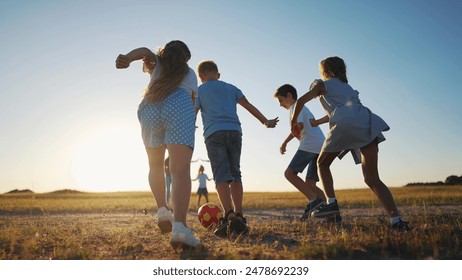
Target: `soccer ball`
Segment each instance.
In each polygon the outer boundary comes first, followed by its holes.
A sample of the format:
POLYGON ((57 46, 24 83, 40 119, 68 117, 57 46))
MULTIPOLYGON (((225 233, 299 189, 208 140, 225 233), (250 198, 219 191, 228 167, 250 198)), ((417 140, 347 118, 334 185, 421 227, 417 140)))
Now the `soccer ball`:
POLYGON ((302 128, 301 127, 298 123, 296 124, 292 127, 291 132, 293 136, 300 140, 301 136, 301 132, 302 128))
POLYGON ((206 203, 201 206, 198 210, 198 219, 201 224, 205 227, 208 228, 219 224, 219 219, 224 217, 222 211, 219 206, 213 203, 206 203))

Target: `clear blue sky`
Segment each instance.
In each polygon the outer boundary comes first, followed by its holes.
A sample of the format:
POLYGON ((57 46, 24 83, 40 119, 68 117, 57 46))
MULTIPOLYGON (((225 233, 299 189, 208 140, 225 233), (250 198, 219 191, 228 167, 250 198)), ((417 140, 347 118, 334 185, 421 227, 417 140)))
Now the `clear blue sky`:
MULTIPOLYGON (((457 0, 324 1, 91 1, 32 1, 0 0, 0 188, 0 194, 16 188, 44 192, 65 188, 93 191, 149 190, 147 182, 147 163, 135 111, 150 77, 141 72, 141 63, 135 63, 127 70, 115 69, 116 56, 143 45, 155 50, 171 40, 180 39, 187 43, 192 53, 191 66, 194 70, 202 59, 213 59, 218 64, 222 79, 239 87, 250 101, 269 118, 279 117, 281 121, 276 129, 266 129, 245 110, 239 109, 243 130, 242 170, 245 191, 295 191, 282 174, 297 148, 297 142, 291 142, 285 155, 279 155, 279 146, 289 133, 288 114, 272 96, 276 88, 285 83, 293 84, 301 94, 306 92, 314 79, 319 78, 318 62, 328 56, 341 56, 346 62, 350 84, 359 91, 362 102, 387 122, 392 129, 384 134, 388 140, 380 145, 379 168, 382 179, 388 186, 401 186, 409 182, 443 180, 450 175, 462 175, 462 83, 458 79, 462 72, 462 2, 457 0)), ((365 187, 360 168, 348 157, 334 163, 333 171, 336 188, 365 187)), ((199 117, 194 158, 207 158, 202 136, 202 125, 199 117)), ((318 118, 324 115, 316 99, 306 105, 318 118)), ((193 163, 191 173, 194 177, 200 163, 193 163)), ((206 172, 211 174, 210 166, 205 162, 206 172)))

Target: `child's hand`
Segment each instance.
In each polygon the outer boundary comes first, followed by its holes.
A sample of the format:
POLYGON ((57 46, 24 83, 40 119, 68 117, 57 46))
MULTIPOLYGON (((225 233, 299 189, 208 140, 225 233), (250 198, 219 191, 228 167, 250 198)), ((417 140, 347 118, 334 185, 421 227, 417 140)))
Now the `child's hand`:
POLYGON ((275 119, 267 120, 269 121, 265 122, 265 126, 268 128, 274 128, 277 124, 277 123, 279 120, 277 116, 275 119))
POLYGON ((285 154, 286 150, 286 143, 283 143, 280 148, 280 152, 282 155, 285 154))
POLYGON ((116 68, 121 69, 128 68, 131 62, 131 61, 128 57, 128 56, 120 54, 117 58, 116 61, 116 68))
POLYGON ((316 121, 318 120, 313 119, 309 119, 309 121, 312 127, 315 127, 319 125, 320 124, 316 121))

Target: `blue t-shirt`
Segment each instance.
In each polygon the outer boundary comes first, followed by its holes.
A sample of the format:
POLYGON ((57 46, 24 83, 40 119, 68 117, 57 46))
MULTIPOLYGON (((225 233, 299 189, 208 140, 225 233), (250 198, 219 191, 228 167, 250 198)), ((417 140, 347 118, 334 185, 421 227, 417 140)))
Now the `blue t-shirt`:
POLYGON ((237 113, 237 104, 240 99, 244 97, 242 91, 235 86, 219 80, 211 80, 204 83, 198 87, 198 95, 195 106, 200 109, 203 125, 204 132, 203 134, 205 139, 206 139, 215 132, 219 131, 230 130, 238 131, 242 133, 241 126, 237 113))

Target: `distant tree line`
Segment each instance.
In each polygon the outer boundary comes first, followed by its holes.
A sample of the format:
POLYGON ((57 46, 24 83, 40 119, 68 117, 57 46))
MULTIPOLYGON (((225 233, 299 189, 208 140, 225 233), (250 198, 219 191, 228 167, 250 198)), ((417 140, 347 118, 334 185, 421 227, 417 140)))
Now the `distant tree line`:
POLYGON ((430 186, 428 185, 435 186, 443 186, 458 185, 462 185, 462 176, 458 176, 452 175, 448 177, 447 177, 445 181, 431 182, 421 182, 409 183, 405 185, 408 186, 426 186, 424 185, 430 186))

